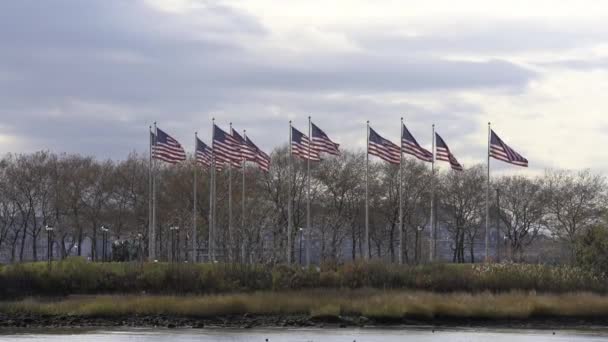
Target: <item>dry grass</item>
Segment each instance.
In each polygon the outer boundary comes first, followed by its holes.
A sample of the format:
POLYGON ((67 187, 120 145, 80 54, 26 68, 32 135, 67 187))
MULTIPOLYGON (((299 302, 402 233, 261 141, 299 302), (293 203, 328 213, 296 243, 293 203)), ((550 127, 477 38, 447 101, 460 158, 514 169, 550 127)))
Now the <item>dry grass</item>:
POLYGON ((108 317, 117 316, 165 314, 170 315, 196 317, 210 317, 231 314, 301 314, 315 316, 340 315, 355 316, 363 315, 372 318, 398 318, 405 317, 428 318, 438 317, 449 318, 486 318, 490 319, 546 317, 608 317, 608 296, 586 293, 556 294, 543 294, 516 292, 497 294, 486 293, 476 294, 455 293, 441 294, 428 292, 386 291, 366 289, 345 291, 320 290, 281 292, 263 292, 243 294, 195 296, 80 296, 51 301, 47 299, 31 299, 9 302, 0 302, 0 312, 8 314, 28 313, 46 315, 66 315, 108 317))

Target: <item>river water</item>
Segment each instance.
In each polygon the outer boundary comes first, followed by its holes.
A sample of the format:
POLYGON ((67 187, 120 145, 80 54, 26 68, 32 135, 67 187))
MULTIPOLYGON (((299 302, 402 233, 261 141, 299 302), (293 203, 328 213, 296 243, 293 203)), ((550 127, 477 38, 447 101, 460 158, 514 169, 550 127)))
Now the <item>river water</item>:
POLYGON ((318 342, 407 342, 412 341, 433 342, 437 341, 474 342, 480 341, 503 342, 552 341, 571 341, 575 342, 590 341, 608 341, 608 329, 570 330, 531 330, 509 329, 448 329, 434 330, 430 328, 384 329, 280 329, 269 329, 236 330, 224 329, 132 329, 96 330, 0 330, 0 341, 22 342, 27 341, 62 342, 147 342, 164 341, 187 342, 191 341, 204 342, 216 341, 305 342, 311 341, 318 342))

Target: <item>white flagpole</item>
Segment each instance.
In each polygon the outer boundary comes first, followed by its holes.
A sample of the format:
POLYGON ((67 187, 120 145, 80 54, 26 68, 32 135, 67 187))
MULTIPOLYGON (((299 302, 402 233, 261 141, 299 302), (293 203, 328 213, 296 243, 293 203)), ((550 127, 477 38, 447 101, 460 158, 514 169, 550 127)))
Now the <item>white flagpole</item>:
POLYGON ((401 129, 400 148, 400 153, 399 176, 399 231, 398 235, 399 243, 399 250, 398 260, 399 264, 403 264, 403 195, 402 197, 403 189, 402 185, 403 165, 403 154, 402 150, 403 142, 403 117, 401 117, 401 124, 400 131, 401 129))
POLYGON ((430 231, 429 254, 429 261, 434 263, 435 249, 435 239, 434 214, 435 184, 435 163, 436 157, 435 134, 435 126, 433 123, 432 128, 432 155, 433 153, 431 168, 431 196, 430 201, 431 205, 430 212, 430 231))
POLYGON ((368 176, 369 170, 369 119, 366 123, 367 134, 366 155, 366 161, 365 184, 365 245, 364 258, 368 261, 371 257, 370 252, 369 229, 369 209, 368 202, 369 174, 368 176))
MULTIPOLYGON (((213 230, 214 216, 213 212, 214 206, 213 207, 214 199, 214 185, 215 181, 214 177, 216 164, 215 163, 215 152, 213 148, 213 140, 212 140, 212 159, 211 166, 209 170, 210 181, 209 184, 209 193, 210 197, 209 202, 209 213, 208 232, 209 236, 208 241, 208 261, 211 262, 213 261, 213 230)), ((212 120, 212 131, 211 137, 213 139, 214 125, 214 117, 212 120)))
POLYGON ((485 261, 488 262, 489 260, 489 207, 490 185, 490 153, 491 125, 488 121, 488 134, 487 157, 487 173, 486 196, 486 207, 485 238, 485 261))
POLYGON ((153 177, 152 170, 152 146, 153 142, 152 137, 152 127, 150 124, 149 129, 149 133, 148 137, 149 141, 149 189, 148 187, 149 193, 148 192, 149 200, 149 223, 148 240, 149 238, 148 245, 148 257, 149 261, 153 261, 154 256, 151 248, 153 241, 151 238, 153 229, 152 219, 153 203, 153 184, 152 175, 153 177))
MULTIPOLYGON (((310 169, 311 147, 312 143, 311 128, 311 118, 309 115, 308 120, 308 134, 309 142, 308 147, 307 170, 307 223, 306 234, 308 238, 305 240, 306 246, 306 266, 309 267, 310 265, 310 247, 311 225, 311 197, 310 192, 311 188, 310 169)), ((302 233, 299 238, 302 239, 302 233)))
POLYGON ((197 222, 196 218, 197 214, 197 158, 196 152, 197 150, 197 132, 195 132, 195 137, 194 142, 195 146, 194 161, 193 184, 193 209, 192 232, 192 254, 191 261, 196 264, 197 260, 197 222))
MULTIPOLYGON (((243 156, 242 163, 242 202, 241 231, 240 235, 241 237, 240 241, 241 249, 241 262, 244 263, 246 262, 245 257, 245 245, 244 241, 245 223, 245 195, 246 188, 245 183, 246 179, 245 175, 246 161, 243 156)), ((246 139, 246 130, 243 130, 243 138, 246 139)))
MULTIPOLYGON (((155 169, 156 163, 153 157, 152 159, 152 227, 150 237, 150 243, 149 247, 150 253, 150 257, 152 262, 157 259, 156 252, 156 174, 155 169)), ((156 122, 154 122, 154 146, 157 142, 157 131, 156 122)))
POLYGON ((291 244, 292 224, 293 226, 292 219, 292 171, 293 167, 292 154, 292 129, 291 125, 292 123, 290 119, 289 124, 289 154, 288 159, 289 157, 288 171, 289 175, 288 180, 288 218, 287 241, 287 264, 291 266, 291 244))
MULTIPOLYGON (((233 260, 233 252, 234 242, 232 222, 232 162, 230 162, 228 168, 228 215, 228 256, 228 260, 232 262, 233 260)), ((231 121, 229 125, 230 129, 229 131, 232 135, 232 125, 231 121)))

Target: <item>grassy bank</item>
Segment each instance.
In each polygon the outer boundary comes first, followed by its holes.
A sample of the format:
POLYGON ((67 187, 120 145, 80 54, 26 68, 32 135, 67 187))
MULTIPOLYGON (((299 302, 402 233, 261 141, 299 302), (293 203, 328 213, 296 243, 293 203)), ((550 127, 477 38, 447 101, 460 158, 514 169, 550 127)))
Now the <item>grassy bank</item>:
POLYGON ((608 318, 608 297, 590 293, 566 294, 542 294, 518 292, 497 294, 484 293, 476 294, 451 293, 443 294, 417 291, 413 292, 393 290, 386 291, 366 289, 361 290, 331 291, 309 290, 310 291, 264 292, 241 294, 177 297, 173 296, 98 296, 67 298, 56 301, 30 299, 10 302, 0 302, 0 313, 7 315, 15 315, 26 314, 48 316, 67 315, 85 317, 115 317, 157 315, 161 314, 179 317, 210 317, 240 314, 267 315, 346 316, 356 317, 363 316, 372 319, 403 318, 428 319, 439 318, 480 319, 571 318, 608 318))
POLYGON ((416 266, 404 266, 376 263, 350 263, 338 266, 315 269, 303 269, 296 267, 252 265, 209 264, 117 263, 93 263, 78 259, 70 259, 60 262, 54 262, 50 268, 43 262, 0 266, 0 298, 10 298, 32 296, 60 296, 74 294, 138 294, 144 292, 150 294, 206 294, 239 292, 296 290, 320 288, 337 289, 358 289, 363 288, 420 290, 436 292, 464 292, 477 293, 487 291, 497 293, 514 291, 534 291, 550 293, 583 292, 608 293, 608 283, 605 279, 585 270, 564 266, 555 267, 539 265, 501 264, 477 264, 471 265, 439 264, 416 266))

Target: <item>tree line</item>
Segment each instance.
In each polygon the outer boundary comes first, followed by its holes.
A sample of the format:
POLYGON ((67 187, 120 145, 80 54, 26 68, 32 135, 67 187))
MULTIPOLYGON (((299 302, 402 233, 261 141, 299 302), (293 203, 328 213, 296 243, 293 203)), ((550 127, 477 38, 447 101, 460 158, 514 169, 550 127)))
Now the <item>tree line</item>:
MULTIPOLYGON (((83 254, 83 242, 88 239, 93 246, 100 246, 101 226, 109 227, 111 240, 139 247, 124 259, 141 258, 147 254, 149 226, 149 156, 135 153, 122 160, 100 160, 87 156, 41 151, 29 154, 8 154, 0 160, 0 249, 10 261, 44 260, 47 255, 38 248, 46 240, 45 225, 54 227, 53 246, 58 258, 83 254)), ((414 263, 424 261, 428 248, 431 188, 435 188, 436 220, 448 235, 450 255, 453 262, 473 262, 481 260, 484 255, 476 255, 475 243, 483 238, 485 226, 485 166, 475 165, 461 172, 445 171, 432 175, 428 164, 405 157, 402 176, 404 245, 399 251, 399 166, 371 161, 369 175, 370 249, 373 257, 395 262, 401 252, 405 262, 414 263)), ((507 245, 512 259, 520 261, 526 249, 541 236, 567 248, 568 256, 563 262, 575 262, 577 241, 594 227, 604 224, 607 190, 605 176, 589 171, 548 170, 539 176, 504 175, 491 178, 491 209, 492 230, 499 226, 499 240, 507 245)), ((252 165, 245 168, 245 211, 241 210, 242 176, 239 170, 232 172, 234 232, 230 237, 227 228, 228 217, 227 170, 217 173, 217 223, 215 244, 225 261, 256 263, 278 263, 286 261, 288 188, 292 187, 295 230, 292 239, 292 260, 299 260, 297 246, 306 215, 306 164, 294 157, 294 173, 288 171, 289 160, 287 146, 273 150, 270 173, 262 172, 252 165)), ((314 163, 311 171, 312 231, 319 260, 324 263, 361 258, 364 254, 365 151, 344 151, 342 155, 314 163)), ((157 249, 160 260, 169 260, 171 251, 169 227, 179 226, 179 254, 183 260, 195 253, 203 260, 206 254, 209 220, 209 170, 198 166, 190 159, 178 165, 163 165, 157 172, 157 249), (197 251, 192 250, 193 172, 198 172, 197 192, 197 251)), ((90 258, 100 260, 98 249, 92 247, 90 258)))

